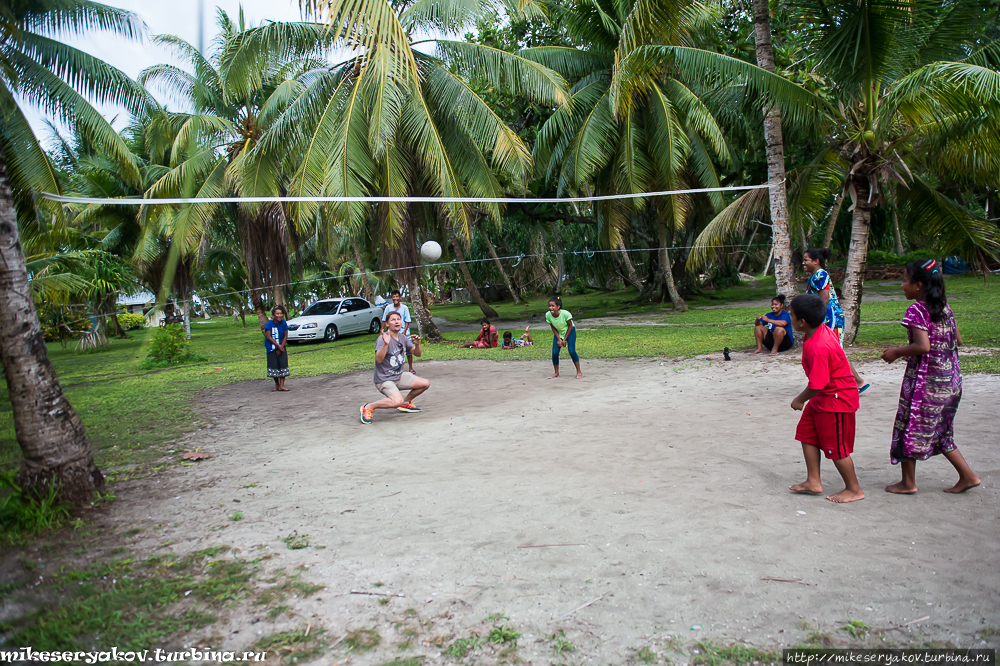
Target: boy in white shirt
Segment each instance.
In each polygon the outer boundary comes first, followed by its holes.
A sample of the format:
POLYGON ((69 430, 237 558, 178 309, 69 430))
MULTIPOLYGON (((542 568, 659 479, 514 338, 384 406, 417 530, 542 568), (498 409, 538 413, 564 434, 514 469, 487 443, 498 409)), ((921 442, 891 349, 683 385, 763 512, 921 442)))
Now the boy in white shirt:
MULTIPOLYGON (((401 302, 401 295, 399 289, 394 289, 391 294, 392 305, 384 308, 382 320, 383 322, 383 331, 388 330, 386 322, 389 315, 395 313, 400 316, 402 324, 399 334, 409 338, 410 332, 411 315, 407 306, 401 302)), ((410 374, 414 373, 413 362, 413 357, 408 348, 406 357, 410 374)))

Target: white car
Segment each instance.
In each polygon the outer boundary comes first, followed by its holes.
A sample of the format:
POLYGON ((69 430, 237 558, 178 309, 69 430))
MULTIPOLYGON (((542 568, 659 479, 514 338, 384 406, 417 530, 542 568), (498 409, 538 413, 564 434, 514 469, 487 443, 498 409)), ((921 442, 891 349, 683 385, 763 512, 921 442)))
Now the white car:
POLYGON ((344 335, 355 333, 376 333, 380 331, 383 308, 371 304, 363 298, 351 297, 350 298, 321 300, 312 304, 299 316, 288 321, 288 342, 298 342, 310 340, 323 340, 331 342, 344 335))

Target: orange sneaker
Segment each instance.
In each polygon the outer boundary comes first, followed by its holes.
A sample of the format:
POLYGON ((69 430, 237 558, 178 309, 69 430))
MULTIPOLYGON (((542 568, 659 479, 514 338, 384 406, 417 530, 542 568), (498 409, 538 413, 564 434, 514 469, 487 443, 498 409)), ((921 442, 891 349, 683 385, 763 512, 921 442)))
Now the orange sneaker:
POLYGON ((398 411, 409 413, 415 413, 421 411, 419 407, 415 406, 412 402, 407 402, 409 403, 404 403, 397 408, 398 411))
POLYGON ((366 403, 360 407, 361 418, 361 422, 365 424, 371 424, 373 420, 373 409, 368 408, 368 403, 366 403))

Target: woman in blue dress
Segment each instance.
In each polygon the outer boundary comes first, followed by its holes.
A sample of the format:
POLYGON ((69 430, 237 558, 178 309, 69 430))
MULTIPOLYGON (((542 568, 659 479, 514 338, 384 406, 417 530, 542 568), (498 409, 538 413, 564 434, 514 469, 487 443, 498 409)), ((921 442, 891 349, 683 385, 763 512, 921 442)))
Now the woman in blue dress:
MULTIPOLYGON (((824 323, 836 333, 843 347, 845 322, 844 314, 830 276, 825 269, 826 262, 832 254, 828 248, 809 248, 803 255, 803 267, 809 275, 807 283, 807 293, 819 295, 827 306, 826 317, 824 323)), ((854 366, 850 364, 861 393, 870 387, 858 373, 854 366)))

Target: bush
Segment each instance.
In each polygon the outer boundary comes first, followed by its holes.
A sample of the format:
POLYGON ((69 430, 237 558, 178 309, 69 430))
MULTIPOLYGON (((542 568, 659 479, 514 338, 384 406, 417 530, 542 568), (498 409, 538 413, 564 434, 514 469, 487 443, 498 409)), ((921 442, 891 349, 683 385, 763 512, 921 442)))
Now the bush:
POLYGON ((118 315, 118 320, 123 329, 128 330, 139 330, 145 328, 145 317, 141 314, 133 314, 125 313, 118 315))
POLYGON ((916 250, 905 255, 900 255, 890 252, 874 250, 870 251, 867 256, 867 265, 886 265, 901 266, 917 260, 923 260, 936 258, 934 251, 927 249, 916 250))
POLYGON ((184 328, 180 325, 174 324, 158 328, 153 334, 148 354, 141 367, 145 369, 165 367, 207 360, 206 357, 194 354, 191 350, 189 341, 185 339, 184 328))
POLYGON ((64 306, 49 306, 41 309, 38 313, 45 342, 60 342, 64 347, 67 341, 77 339, 92 327, 86 314, 64 306))

